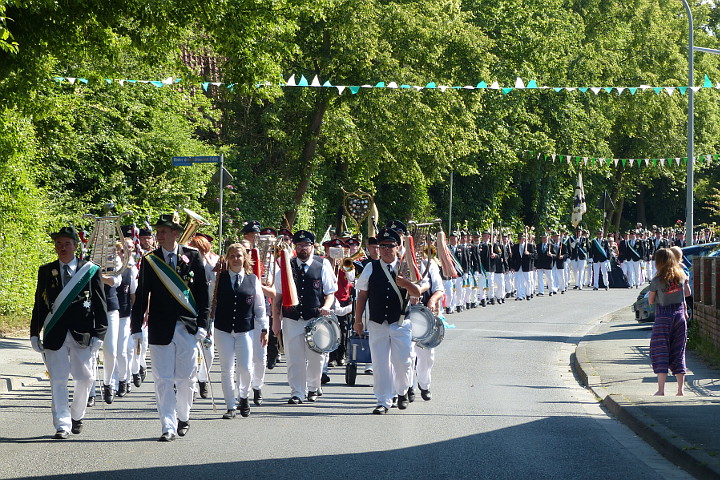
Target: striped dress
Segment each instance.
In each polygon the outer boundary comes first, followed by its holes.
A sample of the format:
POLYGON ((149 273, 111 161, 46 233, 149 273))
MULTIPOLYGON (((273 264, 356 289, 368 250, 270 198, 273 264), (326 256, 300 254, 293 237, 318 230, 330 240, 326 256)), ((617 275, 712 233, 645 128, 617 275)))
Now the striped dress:
POLYGON ((671 371, 674 375, 686 373, 685 352, 687 337, 686 309, 684 303, 674 303, 667 305, 655 304, 655 321, 653 325, 650 342, 650 355, 654 373, 667 373, 671 371))

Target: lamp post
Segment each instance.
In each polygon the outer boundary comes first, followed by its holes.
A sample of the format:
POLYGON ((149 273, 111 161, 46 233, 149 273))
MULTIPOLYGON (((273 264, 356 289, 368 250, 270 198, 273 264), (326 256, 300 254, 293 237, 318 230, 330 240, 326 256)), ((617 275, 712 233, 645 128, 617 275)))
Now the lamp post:
POLYGON ((687 0, 682 0, 687 14, 689 25, 688 69, 688 119, 687 142, 687 174, 686 197, 686 241, 688 245, 692 245, 693 239, 693 233, 694 213, 693 209, 694 183, 694 92, 692 87, 694 86, 694 35, 693 18, 691 10, 687 0))

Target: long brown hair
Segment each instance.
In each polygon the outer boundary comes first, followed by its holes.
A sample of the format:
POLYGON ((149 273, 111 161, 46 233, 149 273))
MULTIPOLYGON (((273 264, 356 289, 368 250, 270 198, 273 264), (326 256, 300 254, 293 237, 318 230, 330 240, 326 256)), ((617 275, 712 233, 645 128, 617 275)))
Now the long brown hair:
POLYGON ((686 276, 675 255, 669 248, 661 248, 656 251, 654 256, 657 268, 656 277, 668 284, 676 282, 681 283, 685 281, 686 276))
POLYGON ((225 257, 229 259, 229 254, 231 250, 235 249, 239 251, 243 254, 243 268, 246 274, 252 274, 253 272, 252 268, 253 262, 248 251, 242 243, 233 243, 227 247, 225 257))

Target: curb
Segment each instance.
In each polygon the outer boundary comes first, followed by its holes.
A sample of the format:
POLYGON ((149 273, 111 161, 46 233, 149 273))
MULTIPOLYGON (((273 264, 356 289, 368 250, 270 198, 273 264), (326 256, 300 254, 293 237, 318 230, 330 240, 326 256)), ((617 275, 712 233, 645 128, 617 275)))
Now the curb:
POLYGON ((46 379, 45 372, 39 372, 30 376, 14 377, 6 377, 0 376, 0 394, 19 390, 24 387, 32 386, 46 379))
POLYGON ((623 308, 599 318, 597 324, 577 345, 574 357, 574 367, 580 381, 586 388, 590 389, 604 407, 620 421, 626 425, 668 460, 698 478, 705 479, 715 479, 720 478, 720 469, 712 465, 716 460, 704 451, 694 449, 693 445, 682 439, 671 430, 658 422, 648 415, 642 412, 641 407, 631 408, 636 405, 626 401, 619 395, 610 394, 602 383, 602 379, 597 373, 588 357, 584 338, 593 335, 601 324, 626 308, 623 308))

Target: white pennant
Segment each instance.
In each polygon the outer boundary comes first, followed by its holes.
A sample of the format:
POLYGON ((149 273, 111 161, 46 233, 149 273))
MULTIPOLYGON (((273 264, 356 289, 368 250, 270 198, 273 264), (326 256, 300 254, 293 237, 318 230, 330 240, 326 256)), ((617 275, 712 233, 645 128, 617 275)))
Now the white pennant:
POLYGON ((627 88, 625 87, 616 87, 616 89, 618 93, 618 94, 622 94, 622 92, 627 88))
POLYGON ((588 163, 588 157, 583 157, 583 162, 586 167, 588 163))
POLYGON ((650 160, 646 158, 647 159, 644 159, 646 167, 647 166, 649 166, 650 160))
POLYGON ((566 156, 567 162, 569 165, 571 162, 571 156, 569 155, 566 156))
POLYGON ((664 166, 665 160, 664 158, 661 158, 660 161, 661 166, 664 166))
POLYGON ((500 87, 497 81, 494 81, 490 87, 488 88, 490 89, 499 90, 500 88, 500 87))
POLYGON ((703 88, 701 87, 691 87, 690 89, 694 92, 698 92, 698 91, 703 88))
POLYGON ((514 88, 519 89, 524 89, 526 88, 524 83, 522 79, 519 77, 517 77, 516 80, 514 88))
POLYGON ((565 87, 566 92, 567 91, 570 91, 571 92, 576 90, 576 87, 565 87))
POLYGON ((397 89, 398 87, 397 83, 393 81, 394 82, 390 82, 387 86, 387 88, 390 88, 397 89))
POLYGON ((596 95, 601 91, 601 88, 599 87, 591 87, 591 91, 596 95))
POLYGON ((471 90, 476 88, 475 86, 467 85, 468 86, 464 86, 461 88, 471 90))
POLYGON ((709 165, 711 163, 712 155, 706 155, 706 160, 709 165))
POLYGON ((617 167, 619 160, 620 159, 614 158, 613 161, 614 161, 614 165, 617 167))
POLYGON ((321 83, 320 83, 317 75, 315 75, 312 81, 310 86, 313 87, 321 87, 321 83))
POLYGON ((338 90, 338 94, 341 95, 346 87, 344 86, 336 86, 336 87, 338 90))
POLYGON ((647 85, 640 85, 640 87, 639 88, 644 91, 645 90, 652 88, 651 86, 647 85))
POLYGON ((438 86, 438 90, 439 89, 444 93, 448 87, 449 86, 440 85, 442 86, 438 86))
POLYGON ((630 166, 633 166, 634 160, 635 159, 629 159, 630 166))
POLYGON ((678 166, 680 165, 680 158, 677 158, 676 156, 675 161, 678 166))
POLYGON ((287 80, 286 85, 287 86, 296 86, 295 76, 294 74, 287 80))
POLYGON ((552 157, 552 161, 555 162, 556 158, 556 154, 552 154, 551 157, 552 157))
POLYGON ((667 92, 669 96, 672 96, 675 90, 675 87, 665 87, 665 91, 667 92))
POLYGON ((76 80, 76 78, 72 77, 66 77, 67 80, 72 84, 74 84, 76 80))

